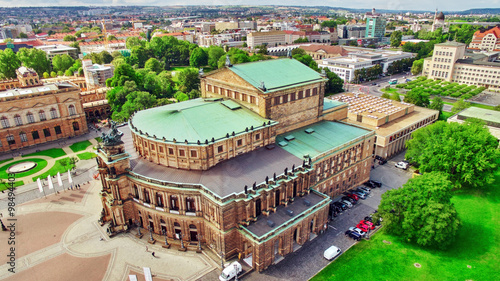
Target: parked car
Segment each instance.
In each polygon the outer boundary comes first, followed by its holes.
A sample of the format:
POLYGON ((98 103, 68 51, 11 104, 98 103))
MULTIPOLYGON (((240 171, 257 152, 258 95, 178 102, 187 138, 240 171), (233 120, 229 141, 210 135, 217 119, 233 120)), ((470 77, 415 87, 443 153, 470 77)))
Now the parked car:
POLYGON ((382 185, 382 183, 377 181, 371 180, 367 181, 369 182, 375 187, 381 187, 382 185))
POLYGON ((324 254, 324 258, 328 260, 332 260, 333 259, 339 255, 341 254, 341 250, 337 247, 336 246, 332 246, 325 250, 324 254))
POLYGON ((346 204, 348 208, 352 208, 353 206, 353 205, 350 201, 346 200, 341 200, 342 203, 346 204))
POLYGON ((364 219, 364 220, 372 222, 372 216, 370 215, 371 216, 366 216, 364 219))
POLYGON ((344 196, 340 199, 350 201, 353 205, 357 203, 357 202, 356 200, 352 198, 347 196, 344 196))
POLYGON ((347 205, 340 202, 335 202, 334 204, 339 207, 343 210, 346 210, 348 208, 347 205))
POLYGON ((372 85, 374 85, 374 86, 378 84, 375 82, 373 82, 372 85))
POLYGON ((369 227, 367 225, 360 223, 359 222, 356 226, 356 227, 365 232, 368 232, 369 227))
POLYGON ((358 190, 364 191, 365 193, 369 194, 371 193, 371 189, 367 187, 363 186, 359 186, 361 187, 358 187, 358 190))
POLYGON ((242 272, 242 267, 240 263, 236 261, 224 269, 219 277, 219 280, 222 281, 227 281, 232 279, 242 272))
POLYGON ((366 193, 359 191, 355 191, 354 193, 360 198, 364 200, 365 200, 367 196, 366 193))
POLYGON ((357 202, 359 199, 358 195, 353 193, 349 193, 347 196, 356 200, 357 202))
POLYGON ((371 222, 367 220, 362 220, 359 222, 365 225, 372 230, 376 229, 375 228, 374 224, 371 222))
POLYGON ((349 230, 352 231, 353 231, 361 235, 362 236, 363 236, 367 233, 358 228, 354 227, 350 227, 349 230))
POLYGON ((405 170, 407 170, 408 167, 408 163, 406 163, 401 161, 401 162, 396 163, 395 166, 395 167, 405 170))
POLYGON ((360 241, 362 238, 362 236, 358 233, 354 231, 348 230, 345 233, 345 235, 357 241, 360 241))
POLYGON ((374 188, 377 186, 372 185, 374 184, 369 181, 368 181, 364 183, 364 185, 370 188, 374 188))

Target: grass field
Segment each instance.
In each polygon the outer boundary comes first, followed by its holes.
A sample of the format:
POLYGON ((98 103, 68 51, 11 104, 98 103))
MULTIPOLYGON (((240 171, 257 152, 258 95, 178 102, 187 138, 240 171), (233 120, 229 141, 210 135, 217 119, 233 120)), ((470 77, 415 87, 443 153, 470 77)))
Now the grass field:
POLYGON ((90 141, 89 140, 85 140, 85 141, 78 142, 71 145, 70 148, 73 152, 77 152, 85 150, 87 147, 92 145, 90 141))
POLYGON ((495 181, 486 188, 476 191, 469 190, 456 192, 452 200, 462 220, 462 226, 455 242, 446 250, 425 249, 409 243, 398 237, 387 234, 383 229, 371 237, 371 241, 361 241, 315 276, 312 281, 327 280, 470 280, 500 280, 500 272, 497 267, 500 262, 500 197, 497 189, 500 185, 500 168, 495 175, 495 181), (414 263, 419 263, 421 268, 414 267, 414 263), (383 243, 390 240, 391 244, 383 243))
POLYGON ((386 89, 387 88, 382 88, 381 91, 391 94, 395 92, 398 92, 399 93, 398 89, 394 88, 386 89))
MULTIPOLYGON (((0 191, 5 190, 6 190, 11 187, 9 183, 7 181, 3 181, 5 182, 0 183, 0 191)), ((16 187, 24 185, 24 182, 22 181, 15 181, 13 186, 16 187)))
MULTIPOLYGON (((32 178, 34 182, 35 180, 36 182, 37 178, 41 178, 42 179, 47 178, 48 175, 52 176, 57 175, 58 172, 63 173, 68 171, 68 169, 71 169, 75 166, 73 165, 70 167, 64 167, 60 162, 62 159, 59 160, 58 159, 52 168, 51 168, 46 172, 38 176, 32 178)), ((65 159, 67 158, 62 158, 65 159)))
POLYGON ((21 156, 24 157, 33 156, 37 156, 41 155, 42 156, 46 156, 54 158, 57 158, 66 155, 66 154, 62 148, 54 148, 50 149, 33 153, 21 156))
POLYGON ((0 179, 6 179, 8 178, 7 173, 7 169, 11 166, 15 164, 24 162, 28 161, 32 161, 37 163, 36 167, 28 171, 20 173, 15 174, 15 178, 19 178, 31 175, 40 171, 46 167, 48 163, 47 162, 47 161, 42 159, 34 158, 35 159, 22 160, 16 161, 9 164, 4 165, 0 167, 0 179))
POLYGON ((81 160, 86 160, 91 159, 97 157, 97 155, 95 153, 91 152, 82 152, 84 153, 77 154, 77 157, 81 160))

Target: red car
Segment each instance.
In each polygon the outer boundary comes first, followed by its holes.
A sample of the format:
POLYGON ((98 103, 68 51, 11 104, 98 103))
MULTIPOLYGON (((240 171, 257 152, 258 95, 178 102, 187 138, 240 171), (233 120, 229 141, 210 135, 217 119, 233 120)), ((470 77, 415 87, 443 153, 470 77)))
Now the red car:
POLYGON ((356 200, 357 202, 359 199, 359 197, 355 194, 350 193, 350 194, 347 195, 347 196, 356 200))
POLYGON ((360 224, 363 224, 367 226, 368 229, 368 227, 372 230, 376 229, 375 228, 374 224, 371 222, 366 220, 362 220, 361 219, 360 224))
POLYGON ((360 223, 355 226, 365 232, 368 232, 368 226, 364 224, 360 223))

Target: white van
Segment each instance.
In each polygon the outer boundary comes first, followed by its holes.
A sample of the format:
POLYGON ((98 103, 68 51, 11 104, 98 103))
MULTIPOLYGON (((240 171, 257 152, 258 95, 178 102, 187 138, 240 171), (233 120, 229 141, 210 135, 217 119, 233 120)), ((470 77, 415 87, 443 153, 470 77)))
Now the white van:
POLYGON ((242 272, 242 268, 241 264, 237 262, 233 262, 233 263, 226 267, 223 271, 219 277, 219 280, 222 281, 227 281, 233 279, 234 277, 242 272))
POLYGON ((324 258, 328 260, 332 260, 333 259, 339 255, 341 254, 341 250, 337 247, 336 246, 332 246, 325 250, 324 254, 324 258))
POLYGON ((399 162, 395 164, 395 167, 405 170, 407 170, 408 167, 408 163, 404 162, 399 162))

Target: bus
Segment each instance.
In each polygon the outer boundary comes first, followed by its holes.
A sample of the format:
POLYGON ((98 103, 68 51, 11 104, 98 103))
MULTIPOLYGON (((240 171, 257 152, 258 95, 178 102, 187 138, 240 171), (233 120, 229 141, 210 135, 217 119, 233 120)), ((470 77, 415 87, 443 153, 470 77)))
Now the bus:
POLYGON ((390 79, 388 83, 389 85, 393 85, 398 83, 397 79, 390 79))

